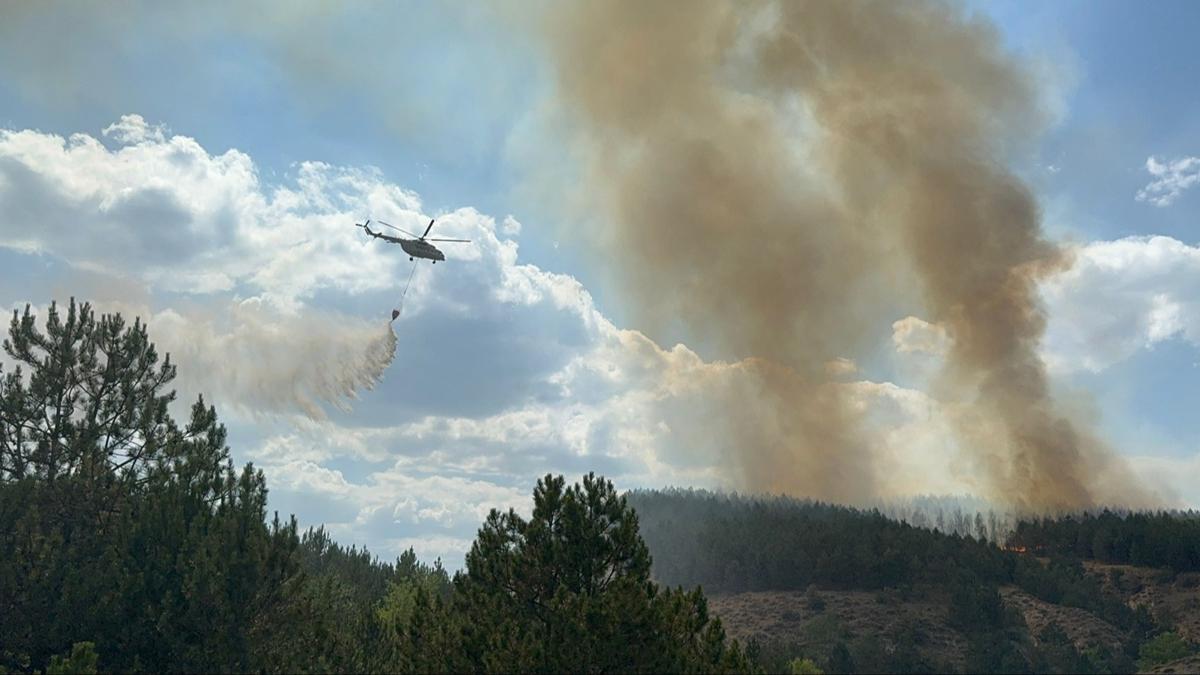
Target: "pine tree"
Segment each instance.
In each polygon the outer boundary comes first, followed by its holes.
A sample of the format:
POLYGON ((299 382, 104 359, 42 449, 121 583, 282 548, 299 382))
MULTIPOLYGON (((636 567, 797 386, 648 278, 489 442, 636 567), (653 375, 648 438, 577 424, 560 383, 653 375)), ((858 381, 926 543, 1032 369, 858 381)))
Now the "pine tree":
POLYGON ((461 618, 461 649, 470 670, 543 672, 684 671, 745 670, 748 665, 738 644, 728 644, 718 620, 709 617, 702 593, 659 589, 650 579, 650 555, 639 535, 637 516, 609 482, 590 474, 569 489, 562 477, 547 476, 535 486, 533 516, 527 521, 514 512, 491 512, 466 559, 467 572, 456 580, 454 610, 461 618))
POLYGON ((144 477, 144 471, 157 456, 172 428, 166 409, 175 393, 162 391, 176 374, 168 357, 161 362, 140 321, 127 329, 119 314, 96 319, 89 305, 77 306, 72 299, 64 321, 55 303, 48 309, 44 333, 38 330, 29 305, 21 315, 14 311, 9 336, 3 343, 4 351, 18 366, 0 380, 0 480, 11 481, 32 477, 51 485, 76 477, 86 480, 82 485, 92 490, 104 489, 111 480, 136 481, 144 477))
POLYGON ((14 314, 3 349, 17 367, 0 375, 0 622, 1 668, 42 668, 77 642, 95 643, 101 670, 247 671, 261 647, 250 638, 282 599, 281 590, 296 573, 296 525, 265 524, 266 488, 262 474, 249 466, 235 472, 215 410, 198 400, 185 427, 178 426, 167 413, 175 394, 166 388, 176 373, 168 358, 161 360, 140 321, 128 327, 118 315, 95 317, 90 307, 71 302, 64 318, 55 304, 46 313, 45 332, 38 330, 32 310, 14 314))

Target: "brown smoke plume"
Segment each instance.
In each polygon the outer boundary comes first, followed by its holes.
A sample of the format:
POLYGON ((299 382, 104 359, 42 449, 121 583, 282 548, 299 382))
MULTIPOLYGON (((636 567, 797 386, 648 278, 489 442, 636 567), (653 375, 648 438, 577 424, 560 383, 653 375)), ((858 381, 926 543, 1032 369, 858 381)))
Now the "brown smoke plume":
POLYGON ((975 459, 984 496, 1035 509, 1088 507, 1102 501, 1147 502, 1114 455, 1055 405, 1037 348, 1045 324, 1035 291, 1039 277, 1068 263, 1060 248, 1041 237, 1038 207, 1026 187, 1003 166, 1004 153, 1041 125, 1035 88, 1028 74, 1004 53, 994 29, 943 2, 834 1, 738 3, 678 1, 593 0, 556 6, 543 23, 558 71, 558 92, 589 164, 588 185, 613 225, 604 234, 644 322, 680 320, 693 334, 747 360, 758 387, 733 401, 728 428, 744 486, 860 502, 887 480, 873 471, 872 444, 845 389, 830 382, 824 364, 867 349, 872 332, 895 318, 882 310, 915 299, 953 341, 937 394, 949 408, 962 445, 975 459))

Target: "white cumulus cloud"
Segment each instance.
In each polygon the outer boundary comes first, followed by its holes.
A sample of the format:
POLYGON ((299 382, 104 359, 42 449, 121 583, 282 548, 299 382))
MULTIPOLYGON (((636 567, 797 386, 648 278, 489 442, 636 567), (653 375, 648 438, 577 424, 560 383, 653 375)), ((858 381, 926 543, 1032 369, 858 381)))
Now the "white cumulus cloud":
POLYGON ((1163 161, 1153 156, 1146 160, 1145 168, 1155 178, 1136 193, 1136 200, 1150 203, 1159 207, 1169 206, 1186 190, 1200 183, 1200 157, 1186 157, 1163 161))
POLYGON ((1046 281, 1042 287, 1049 320, 1043 353, 1052 368, 1059 372, 1084 371, 1098 372, 1164 340, 1180 338, 1200 347, 1200 247, 1192 246, 1171 237, 1150 236, 1089 243, 1077 249, 1073 267, 1046 281))
POLYGON ((161 125, 149 125, 141 115, 131 114, 123 116, 116 122, 102 130, 102 134, 124 144, 135 144, 145 142, 155 142, 162 143, 165 139, 166 128, 161 125))
POLYGON ((234 149, 213 155, 192 138, 178 135, 168 138, 136 115, 127 115, 106 130, 118 146, 112 150, 91 135, 75 134, 68 138, 29 130, 0 130, 0 245, 19 250, 53 254, 76 266, 138 279, 160 290, 191 294, 237 291, 261 297, 288 311, 324 287, 360 292, 390 285, 396 258, 381 250, 364 246, 351 225, 363 212, 409 224, 425 218, 415 195, 383 182, 375 170, 338 168, 315 162, 298 164, 288 184, 264 186, 250 157, 234 149))

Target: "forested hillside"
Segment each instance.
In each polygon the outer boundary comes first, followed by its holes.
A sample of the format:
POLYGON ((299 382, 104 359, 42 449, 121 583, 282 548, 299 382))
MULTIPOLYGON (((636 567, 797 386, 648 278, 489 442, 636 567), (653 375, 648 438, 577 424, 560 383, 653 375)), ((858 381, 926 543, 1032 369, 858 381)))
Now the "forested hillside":
MULTIPOLYGON (((753 608, 773 604, 778 614, 759 649, 770 653, 763 663, 782 668, 784 656, 811 656, 826 668, 851 671, 854 662, 871 665, 862 671, 963 670, 974 672, 1008 672, 1033 669, 1066 672, 1133 672, 1146 642, 1171 631, 1170 617, 1156 617, 1147 605, 1131 606, 1102 575, 1090 574, 1074 552, 1080 540, 1089 543, 1115 529, 1127 533, 1127 540, 1113 535, 1112 542, 1137 541, 1146 551, 1162 551, 1161 557, 1141 560, 1184 563, 1183 553, 1195 542, 1195 519, 1165 514, 1124 518, 1101 516, 1107 531, 1093 518, 1072 516, 1019 523, 1005 548, 988 543, 986 527, 978 538, 912 526, 869 511, 780 497, 740 497, 695 490, 631 491, 628 499, 640 515, 644 535, 654 557, 654 577, 666 585, 701 586, 718 606, 761 629, 764 618, 753 608), (1021 614, 1071 616, 1071 610, 1102 624, 1113 640, 1068 645, 1061 626, 1049 621, 1035 632, 1021 614), (860 613, 895 613, 896 621, 871 628, 872 634, 857 634, 845 624, 857 622, 853 612, 822 611, 827 604, 864 604, 860 613), (945 649, 905 651, 948 627, 945 649), (1046 557, 1019 552, 1035 543, 1046 557)), ((754 637, 727 614, 730 629, 746 637, 754 637)))

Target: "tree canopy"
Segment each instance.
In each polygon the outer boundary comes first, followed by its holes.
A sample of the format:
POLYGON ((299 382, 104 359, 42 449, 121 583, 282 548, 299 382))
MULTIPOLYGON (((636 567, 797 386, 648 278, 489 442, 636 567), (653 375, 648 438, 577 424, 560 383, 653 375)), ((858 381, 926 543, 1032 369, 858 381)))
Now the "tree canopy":
POLYGON ((602 672, 632 670, 648 672, 721 671, 746 669, 747 665, 738 645, 727 645, 720 621, 709 617, 702 593, 658 588, 650 579, 651 557, 639 535, 637 515, 607 480, 588 474, 580 484, 566 488, 564 478, 548 475, 535 486, 533 515, 528 521, 513 511, 490 513, 466 559, 467 572, 456 580, 455 607, 462 616, 488 617, 487 621, 464 624, 461 634, 469 669, 508 672, 602 672))
POLYGON ((41 332, 29 308, 13 317, 3 350, 17 365, 0 380, 0 610, 5 617, 0 633, 5 668, 44 664, 76 642, 94 642, 103 668, 125 670, 244 670, 257 666, 251 636, 270 628, 263 623, 287 580, 297 573, 295 523, 266 522, 266 488, 262 474, 250 466, 235 472, 214 409, 197 400, 186 425, 177 425, 168 415, 174 366, 159 357, 141 323, 128 327, 118 315, 95 317, 89 306, 70 304, 65 316, 52 304, 41 332))
POLYGON ((1044 555, 1056 555, 1098 560, 1103 562, 1167 568, 1180 572, 1200 572, 1200 514, 1193 512, 1122 513, 1106 509, 1096 513, 1069 514, 1057 517, 1031 518, 1020 521, 1009 538, 1009 545, 1026 549, 1044 555))

